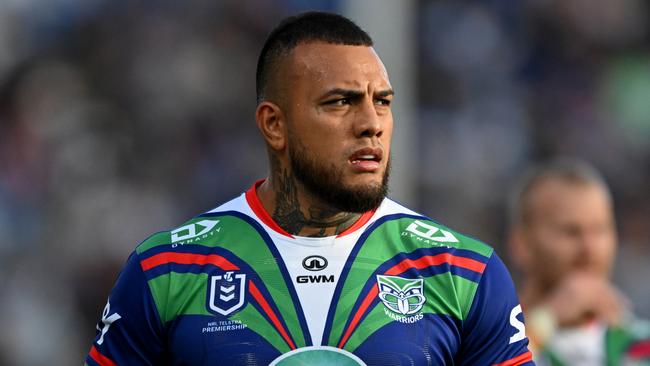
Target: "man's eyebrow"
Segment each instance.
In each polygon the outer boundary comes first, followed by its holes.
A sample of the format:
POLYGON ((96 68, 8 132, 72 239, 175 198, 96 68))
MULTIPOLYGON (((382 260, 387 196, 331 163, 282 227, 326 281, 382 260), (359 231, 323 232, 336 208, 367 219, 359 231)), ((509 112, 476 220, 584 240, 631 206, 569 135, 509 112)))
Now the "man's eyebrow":
POLYGON ((385 97, 395 95, 394 90, 390 89, 388 89, 386 90, 378 91, 376 94, 376 96, 381 97, 385 97))
MULTIPOLYGON (((357 98, 363 96, 364 92, 359 90, 339 88, 334 88, 325 93, 321 98, 327 98, 333 96, 341 96, 345 98, 357 98)), ((379 91, 374 94, 378 97, 385 97, 389 96, 394 95, 394 91, 391 89, 387 89, 385 90, 379 91)))
POLYGON ((340 96, 346 98, 357 98, 363 96, 364 92, 362 91, 350 89, 336 88, 335 88, 326 92, 322 97, 323 98, 327 98, 333 96, 340 96))

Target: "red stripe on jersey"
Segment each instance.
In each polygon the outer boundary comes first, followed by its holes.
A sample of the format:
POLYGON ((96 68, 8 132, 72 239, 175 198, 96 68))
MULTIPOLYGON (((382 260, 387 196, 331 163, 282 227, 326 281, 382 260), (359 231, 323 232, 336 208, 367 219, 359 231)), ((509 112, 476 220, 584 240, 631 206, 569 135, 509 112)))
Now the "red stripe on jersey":
POLYGON ((337 347, 342 349, 345 344, 355 329, 359 322, 361 318, 377 295, 378 295, 378 286, 373 286, 361 304, 359 308, 355 314, 344 335, 337 347))
POLYGON ((270 318, 274 325, 291 349, 296 349, 296 346, 279 320, 279 319, 252 280, 249 280, 249 291, 253 297, 260 305, 268 317, 270 318))
POLYGON ((181 264, 196 264, 201 265, 212 264, 224 270, 238 270, 238 267, 223 257, 215 254, 206 255, 200 254, 168 252, 164 252, 145 259, 140 262, 141 266, 145 271, 160 265, 172 263, 181 264))
POLYGON ((374 214, 376 210, 372 210, 364 213, 361 216, 354 224, 339 234, 338 233, 337 237, 341 237, 351 233, 355 231, 365 225, 370 219, 374 214))
MULTIPOLYGON (((245 192, 245 197, 247 202, 256 216, 266 225, 273 230, 282 235, 292 238, 294 238, 294 236, 283 229, 275 222, 266 210, 259 199, 256 192, 256 188, 262 184, 265 180, 260 180, 252 184, 254 185, 245 192)), ((366 224, 374 214, 375 210, 363 213, 360 217, 354 224, 347 229, 337 235, 337 237, 341 237, 351 233, 357 230, 366 224)))
POLYGON ((492 365, 495 366, 516 366, 524 364, 524 363, 532 361, 532 352, 528 351, 507 361, 497 364, 492 365))
POLYGON ((245 197, 249 205, 256 216, 265 224, 275 231, 283 235, 292 238, 294 236, 287 232, 278 225, 271 217, 261 203, 258 197, 256 192, 256 188, 264 182, 264 180, 260 180, 255 182, 252 187, 245 192, 245 197))
MULTIPOLYGON (((486 266, 484 263, 468 258, 456 256, 447 253, 443 253, 432 256, 425 256, 415 260, 405 259, 385 272, 386 275, 398 275, 412 268, 420 269, 445 263, 474 271, 482 274, 486 266)), ((339 348, 343 348, 348 339, 352 334, 361 318, 377 295, 378 295, 378 287, 374 286, 363 301, 353 317, 351 322, 338 345, 339 348)))
POLYGON ((385 272, 388 275, 397 275, 402 273, 411 268, 420 269, 445 263, 455 266, 471 270, 475 272, 482 273, 487 265, 479 261, 468 258, 456 256, 447 253, 443 253, 432 256, 424 256, 415 260, 405 259, 385 272))
POLYGON ((650 340, 646 341, 643 341, 632 344, 627 351, 626 355, 633 359, 642 359, 646 358, 650 356, 650 340))
POLYGON ((100 365, 103 366, 116 366, 116 363, 115 363, 110 359, 102 354, 96 349, 94 345, 93 345, 90 350, 89 355, 92 359, 100 365))

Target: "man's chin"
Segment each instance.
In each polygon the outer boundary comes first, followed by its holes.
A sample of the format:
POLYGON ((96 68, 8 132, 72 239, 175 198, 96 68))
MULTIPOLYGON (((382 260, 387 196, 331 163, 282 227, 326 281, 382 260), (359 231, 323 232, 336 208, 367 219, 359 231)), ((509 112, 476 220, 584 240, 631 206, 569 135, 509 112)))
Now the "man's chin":
POLYGON ((366 183, 365 184, 345 185, 338 189, 338 193, 335 198, 331 197, 330 203, 342 211, 358 213, 363 213, 377 209, 385 197, 388 190, 380 183, 374 183, 370 184, 366 183))
POLYGON ((355 179, 342 183, 342 187, 348 190, 353 191, 368 191, 379 190, 381 187, 381 180, 375 179, 355 179))
POLYGON ((389 165, 380 172, 354 173, 345 169, 338 169, 334 166, 324 165, 318 160, 311 157, 307 149, 303 148, 298 141, 293 141, 294 149, 290 149, 290 163, 296 179, 309 191, 324 203, 339 211, 346 212, 362 213, 376 209, 380 205, 387 193, 387 187, 389 175, 389 165))
POLYGON ((359 174, 351 177, 347 180, 343 182, 343 188, 353 191, 378 191, 382 189, 383 180, 383 176, 378 175, 374 174, 359 174))

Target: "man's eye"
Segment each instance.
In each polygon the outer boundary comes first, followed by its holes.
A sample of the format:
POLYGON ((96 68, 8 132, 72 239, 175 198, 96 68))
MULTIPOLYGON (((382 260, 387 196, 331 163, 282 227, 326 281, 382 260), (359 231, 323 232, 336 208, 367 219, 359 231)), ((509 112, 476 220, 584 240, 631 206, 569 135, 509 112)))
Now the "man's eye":
POLYGON ((347 98, 340 98, 342 99, 338 99, 330 101, 328 104, 340 106, 341 105, 345 105, 350 104, 350 100, 347 98))
POLYGON ((375 103, 379 105, 389 106, 391 104, 391 100, 387 99, 376 99, 375 103))

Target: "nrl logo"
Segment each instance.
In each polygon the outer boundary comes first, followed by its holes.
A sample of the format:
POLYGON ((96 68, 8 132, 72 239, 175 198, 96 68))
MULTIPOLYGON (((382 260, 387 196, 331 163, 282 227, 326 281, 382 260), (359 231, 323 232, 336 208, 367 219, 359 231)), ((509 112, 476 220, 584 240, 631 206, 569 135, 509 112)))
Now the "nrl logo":
MULTIPOLYGON (((408 279, 396 276, 377 275, 377 279, 379 290, 378 296, 385 306, 394 313, 404 316, 409 316, 418 313, 422 308, 427 299, 423 294, 423 279, 408 279)), ((392 317, 396 320, 400 321, 405 318, 398 318, 392 317)))
POLYGON ((219 314, 224 316, 228 316, 243 306, 245 301, 246 274, 233 274, 233 271, 229 271, 222 275, 214 275, 209 277, 208 304, 208 311, 214 314, 219 314))

